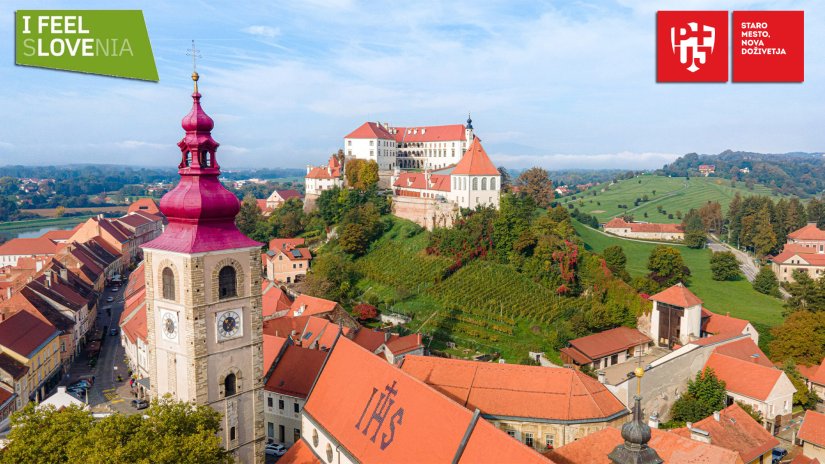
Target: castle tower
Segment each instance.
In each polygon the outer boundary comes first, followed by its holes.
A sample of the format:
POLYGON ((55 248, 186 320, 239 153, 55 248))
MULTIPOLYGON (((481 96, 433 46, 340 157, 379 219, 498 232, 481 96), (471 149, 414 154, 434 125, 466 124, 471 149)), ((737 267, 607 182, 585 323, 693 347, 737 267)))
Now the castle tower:
POLYGON ((235 226, 234 219, 240 208, 239 201, 219 182, 220 168, 216 158, 217 142, 210 136, 214 122, 201 108, 197 85, 198 75, 193 73, 195 84, 192 109, 181 121, 186 136, 178 143, 182 154, 179 166, 180 183, 162 198, 160 208, 170 222, 161 236, 144 245, 147 313, 151 394, 158 397, 169 395, 176 399, 211 406, 224 416, 221 436, 224 447, 232 452, 238 461, 246 463, 264 462, 262 329, 260 257, 260 244, 243 235, 235 226))

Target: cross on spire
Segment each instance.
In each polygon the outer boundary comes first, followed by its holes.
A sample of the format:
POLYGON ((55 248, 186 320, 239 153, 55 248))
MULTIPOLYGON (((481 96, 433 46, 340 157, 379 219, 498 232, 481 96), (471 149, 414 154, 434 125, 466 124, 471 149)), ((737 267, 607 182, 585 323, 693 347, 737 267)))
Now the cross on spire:
POLYGON ((200 50, 196 48, 195 44, 195 40, 193 38, 191 48, 187 50, 186 56, 192 56, 192 62, 193 68, 192 79, 194 82, 194 90, 196 94, 198 92, 197 81, 199 80, 199 76, 196 70, 197 59, 202 57, 200 50))

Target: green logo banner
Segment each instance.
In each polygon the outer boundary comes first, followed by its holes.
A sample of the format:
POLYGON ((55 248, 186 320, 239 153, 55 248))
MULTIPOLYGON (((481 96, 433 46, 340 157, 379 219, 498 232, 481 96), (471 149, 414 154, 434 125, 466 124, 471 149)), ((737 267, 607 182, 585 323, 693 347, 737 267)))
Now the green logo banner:
POLYGON ((16 46, 16 65, 31 66, 152 81, 158 81, 158 75, 142 11, 138 10, 19 10, 15 12, 16 46))

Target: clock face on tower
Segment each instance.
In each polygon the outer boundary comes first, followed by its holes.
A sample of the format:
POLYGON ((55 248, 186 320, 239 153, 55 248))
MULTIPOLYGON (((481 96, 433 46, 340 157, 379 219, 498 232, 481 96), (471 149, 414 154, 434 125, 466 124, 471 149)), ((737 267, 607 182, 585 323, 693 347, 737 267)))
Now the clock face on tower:
POLYGON ((161 331, 165 339, 172 341, 177 341, 178 337, 178 316, 176 312, 172 311, 163 311, 161 317, 161 331))
POLYGON ((226 340, 242 336, 242 320, 240 311, 232 310, 217 313, 217 332, 219 340, 226 340))

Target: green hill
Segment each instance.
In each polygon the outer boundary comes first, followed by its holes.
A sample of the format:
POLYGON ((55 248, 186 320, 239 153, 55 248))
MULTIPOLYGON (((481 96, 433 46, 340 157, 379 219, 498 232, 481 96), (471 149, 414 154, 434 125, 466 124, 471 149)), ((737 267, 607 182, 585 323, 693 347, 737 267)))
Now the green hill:
POLYGON ((757 184, 753 190, 747 189, 742 182, 737 183, 735 188, 731 186, 731 181, 712 177, 693 177, 687 180, 683 177, 667 177, 648 174, 644 174, 631 179, 622 180, 614 184, 601 184, 573 197, 560 198, 560 202, 565 205, 572 203, 582 212, 596 216, 599 221, 603 223, 615 217, 625 213, 633 215, 635 220, 663 223, 678 223, 677 212, 685 213, 692 208, 698 208, 710 201, 719 201, 724 212, 737 191, 743 196, 760 195, 776 197, 769 188, 757 184), (636 199, 644 199, 645 194, 649 200, 640 202, 638 207, 633 206, 636 199), (619 205, 627 205, 627 209, 620 208, 619 205), (657 211, 660 206, 665 213, 657 211))

